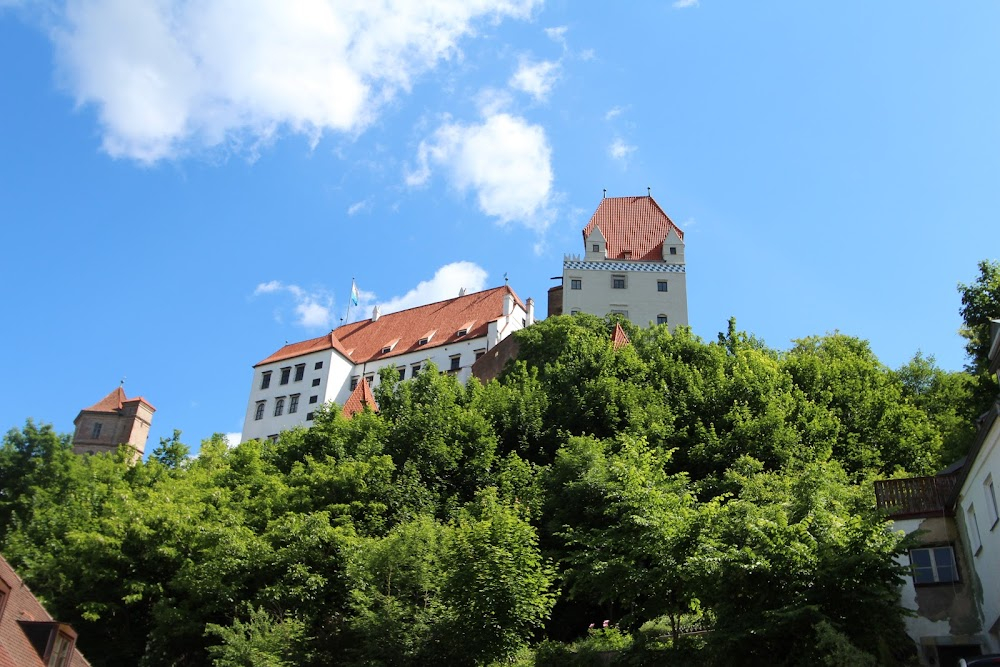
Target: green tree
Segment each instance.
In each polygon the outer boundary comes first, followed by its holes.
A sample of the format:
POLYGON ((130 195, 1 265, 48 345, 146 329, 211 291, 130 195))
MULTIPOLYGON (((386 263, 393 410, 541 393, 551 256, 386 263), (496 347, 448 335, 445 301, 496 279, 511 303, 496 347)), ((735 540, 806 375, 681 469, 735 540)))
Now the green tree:
POLYGON ((902 386, 903 397, 924 412, 940 433, 942 438, 942 463, 948 464, 965 455, 972 443, 976 433, 975 422, 980 406, 976 404, 975 395, 976 382, 974 377, 965 372, 947 372, 937 366, 933 356, 924 357, 919 351, 912 359, 896 371, 902 386))
POLYGON ((961 335, 967 339, 966 350, 969 359, 967 370, 974 375, 980 375, 989 368, 988 356, 990 340, 990 319, 1000 319, 1000 261, 981 260, 978 264, 979 275, 971 284, 959 283, 958 288, 962 304, 960 312, 964 324, 960 330, 961 335))

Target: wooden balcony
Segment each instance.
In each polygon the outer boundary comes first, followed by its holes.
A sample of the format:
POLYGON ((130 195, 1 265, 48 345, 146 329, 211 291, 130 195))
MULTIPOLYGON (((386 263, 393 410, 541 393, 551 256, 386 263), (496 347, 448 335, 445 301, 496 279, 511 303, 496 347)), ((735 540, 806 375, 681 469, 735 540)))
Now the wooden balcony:
POLYGON ((886 510, 891 518, 915 517, 925 515, 941 514, 947 511, 947 503, 953 492, 958 479, 957 474, 876 481, 874 486, 878 508, 886 510))

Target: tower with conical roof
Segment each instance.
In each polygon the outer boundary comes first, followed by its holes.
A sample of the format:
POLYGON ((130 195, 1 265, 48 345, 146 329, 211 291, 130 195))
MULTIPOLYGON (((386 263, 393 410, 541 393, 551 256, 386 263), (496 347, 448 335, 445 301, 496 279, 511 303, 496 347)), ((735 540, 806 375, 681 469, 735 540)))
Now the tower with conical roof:
POLYGON ((148 437, 152 418, 155 408, 142 397, 128 399, 121 385, 97 403, 81 411, 74 421, 75 429, 73 440, 73 452, 80 454, 92 454, 116 451, 119 445, 124 444, 134 449, 136 460, 141 459, 148 437))

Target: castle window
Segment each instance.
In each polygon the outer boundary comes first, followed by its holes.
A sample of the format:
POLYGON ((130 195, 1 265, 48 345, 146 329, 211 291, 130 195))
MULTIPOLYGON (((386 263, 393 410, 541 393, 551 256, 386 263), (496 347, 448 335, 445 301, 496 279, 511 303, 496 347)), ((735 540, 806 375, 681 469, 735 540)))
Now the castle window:
POLYGON ((99 438, 101 433, 102 427, 102 423, 97 422, 93 424, 91 438, 95 439, 99 438))
POLYGON ((572 309, 570 314, 572 315, 576 315, 580 313, 580 310, 578 309, 572 309))
POLYGON ((353 391, 357 387, 359 380, 358 376, 355 376, 351 378, 350 385, 350 390, 353 391))
POLYGON ((481 357, 485 355, 485 349, 478 349, 474 351, 475 359, 476 360, 480 359, 481 357))
POLYGON ((267 437, 268 440, 273 443, 277 443, 278 439, 278 434, 273 434, 268 436, 267 437))
POLYGON ((291 414, 298 412, 297 411, 300 394, 290 395, 289 410, 287 411, 291 414))
POLYGON ((288 384, 290 376, 291 371, 291 367, 286 367, 281 369, 280 368, 281 373, 280 384, 283 385, 288 384))
POLYGON ((319 378, 314 378, 312 381, 312 385, 313 387, 318 386, 320 385, 321 379, 319 378))
POLYGON ((595 252, 600 252, 600 245, 598 244, 593 244, 592 247, 592 251, 595 252))
POLYGON ((656 321, 657 325, 664 325, 668 323, 668 320, 667 315, 663 314, 658 314, 657 317, 656 321))
POLYGON ((368 386, 373 386, 374 384, 374 374, 367 374, 369 375, 365 375, 365 381, 370 385, 368 386))
POLYGON ((314 366, 314 370, 319 370, 323 368, 323 361, 317 361, 314 366))
POLYGON ((450 357, 450 371, 456 371, 460 369, 460 361, 461 355, 455 355, 450 357))
POLYGON ((299 364, 295 366, 295 372, 294 381, 301 381, 304 376, 305 364, 299 364))
POLYGON ((277 417, 283 414, 285 399, 284 397, 280 397, 276 399, 276 401, 273 416, 277 417))
POLYGON ((626 281, 626 275, 612 275, 612 289, 626 289, 627 284, 626 281))
POLYGON ((628 319, 628 311, 623 309, 612 309, 610 312, 611 315, 617 315, 628 319))
POLYGON ((416 376, 420 370, 421 366, 419 363, 417 364, 413 364, 411 367, 411 378, 416 377, 416 376))
POLYGON ((673 247, 669 247, 669 254, 672 255, 676 255, 677 253, 677 248, 672 246, 673 247))
POLYGON ((405 366, 402 366, 397 368, 398 376, 399 380, 401 380, 405 379, 405 373, 406 371, 405 366))
POLYGON ((309 412, 308 414, 307 412, 306 419, 308 421, 312 421, 314 418, 314 414, 313 412, 309 412))
POLYGON ((427 344, 429 342, 429 338, 425 337, 418 340, 418 346, 422 346, 427 344))
POLYGON ((959 578, 953 550, 951 546, 940 546, 936 547, 911 549, 909 553, 912 574, 915 585, 958 582, 959 578))
POLYGON ((266 401, 258 401, 256 405, 255 415, 254 419, 257 421, 262 420, 264 413, 265 405, 266 401))
POLYGON ((571 281, 571 290, 582 290, 582 279, 578 278, 572 278, 571 281))
POLYGON ((657 292, 668 292, 668 282, 664 280, 657 282, 657 292))
POLYGON ((262 379, 260 389, 263 390, 268 388, 270 384, 271 376, 271 371, 267 371, 262 373, 262 379))
POLYGON ((309 399, 309 404, 314 404, 318 402, 318 395, 311 395, 309 399))

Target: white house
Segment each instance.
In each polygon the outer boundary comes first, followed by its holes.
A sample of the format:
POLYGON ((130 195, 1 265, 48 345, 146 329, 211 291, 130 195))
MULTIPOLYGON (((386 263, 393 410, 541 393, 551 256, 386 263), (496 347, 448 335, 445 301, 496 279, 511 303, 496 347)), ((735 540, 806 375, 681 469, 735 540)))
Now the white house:
POLYGON ((320 337, 284 346, 255 365, 241 440, 276 438, 281 431, 310 424, 318 407, 331 401, 343 406, 363 379, 374 387, 379 383, 379 371, 385 367, 394 367, 402 380, 411 377, 432 361, 442 372, 454 373, 463 383, 469 376, 472 363, 513 332, 534 323, 534 304, 530 298, 525 304, 507 285, 381 316, 376 305, 371 318, 341 326, 320 337))
POLYGON ((672 327, 688 324, 684 233, 670 219, 651 196, 605 197, 583 231, 584 254, 564 256, 562 285, 549 290, 549 315, 583 312, 599 315, 620 314, 639 326, 666 324, 672 327))
MULTIPOLYGON (((893 528, 915 536, 919 543, 898 559, 911 570, 900 590, 900 603, 914 614, 906 619, 907 632, 917 645, 922 664, 934 666, 955 665, 959 658, 989 653, 1000 653, 1000 522, 994 480, 1000 480, 1000 401, 979 420, 976 440, 964 460, 933 477, 876 481, 876 498, 880 507, 886 509, 893 520, 893 528)), ((990 357, 990 371, 995 374, 1000 368, 1000 322, 993 322, 990 357)))

